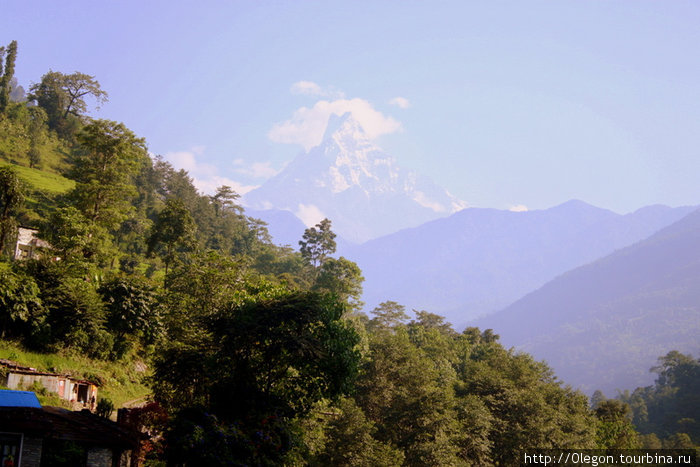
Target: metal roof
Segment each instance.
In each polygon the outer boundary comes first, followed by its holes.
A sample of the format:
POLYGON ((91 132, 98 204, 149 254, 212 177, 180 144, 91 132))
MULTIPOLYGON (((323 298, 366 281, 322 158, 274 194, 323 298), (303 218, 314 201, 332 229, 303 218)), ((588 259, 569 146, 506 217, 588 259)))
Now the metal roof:
POLYGON ((27 407, 42 408, 35 393, 30 391, 0 390, 0 407, 27 407))

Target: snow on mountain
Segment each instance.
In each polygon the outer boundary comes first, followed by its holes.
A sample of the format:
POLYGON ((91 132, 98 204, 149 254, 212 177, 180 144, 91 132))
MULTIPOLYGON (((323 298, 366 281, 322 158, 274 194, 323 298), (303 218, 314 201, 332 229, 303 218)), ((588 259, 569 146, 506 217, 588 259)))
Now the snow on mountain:
POLYGON ((458 199, 426 178, 398 166, 396 160, 376 145, 349 112, 341 116, 331 115, 321 144, 298 156, 283 170, 260 187, 244 196, 246 205, 255 209, 281 209, 293 212, 309 227, 325 217, 332 219, 334 232, 351 241, 361 242, 448 215, 466 207, 466 203, 458 199))

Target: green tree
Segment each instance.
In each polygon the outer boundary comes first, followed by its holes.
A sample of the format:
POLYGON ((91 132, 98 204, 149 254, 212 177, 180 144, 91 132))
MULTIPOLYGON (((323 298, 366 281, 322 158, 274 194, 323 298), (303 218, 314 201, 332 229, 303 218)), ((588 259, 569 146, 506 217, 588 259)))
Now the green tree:
POLYGON ((224 308, 246 296, 243 285, 249 283, 245 261, 213 251, 192 254, 187 262, 177 264, 168 275, 167 289, 161 296, 160 305, 167 312, 163 318, 169 338, 181 341, 187 341, 202 333, 202 328, 191 326, 192 321, 212 319, 224 308))
POLYGON ((4 251, 5 247, 9 240, 16 234, 17 228, 16 215, 18 210, 22 205, 24 201, 24 187, 15 170, 8 166, 0 167, 0 256, 4 251))
POLYGON ((210 198, 215 209, 216 216, 219 217, 226 213, 231 212, 237 214, 242 214, 243 209, 234 202, 241 197, 229 186, 223 185, 217 188, 215 195, 211 196, 210 198))
MULTIPOLYGON (((491 420, 488 426, 488 442, 491 446, 489 459, 496 465, 516 465, 523 450, 533 446, 544 449, 551 448, 568 448, 591 449, 595 447, 595 420, 589 410, 587 397, 557 382, 552 372, 545 363, 535 361, 528 354, 516 354, 503 348, 496 340, 490 340, 485 334, 471 331, 452 338, 463 342, 456 349, 457 360, 455 365, 459 381, 455 391, 460 402, 469 396, 474 405, 478 399, 488 411, 491 420)), ((466 438, 459 442, 463 446, 475 446, 483 455, 483 449, 487 444, 482 431, 477 430, 477 440, 466 438)), ((469 419, 468 412, 460 412, 466 417, 460 420, 468 425, 469 419)))
POLYGON ((335 233, 331 229, 331 221, 328 219, 324 219, 314 227, 309 228, 305 230, 301 241, 299 241, 301 255, 313 268, 318 269, 326 260, 326 259, 336 251, 335 233))
POLYGON ((410 324, 416 324, 426 329, 435 329, 444 334, 455 334, 455 332, 452 328, 450 323, 445 322, 445 318, 439 315, 422 310, 414 310, 417 319, 410 324))
POLYGON ((105 329, 106 311, 101 295, 97 292, 94 282, 86 281, 84 277, 76 277, 63 261, 54 261, 44 258, 28 262, 29 271, 39 286, 41 300, 47 311, 46 319, 40 328, 36 330, 30 341, 33 346, 45 351, 55 351, 65 348, 71 348, 91 357, 105 359, 109 358, 114 345, 112 335, 105 329))
POLYGON ((361 271, 357 264, 342 257, 338 259, 328 258, 323 262, 312 290, 329 292, 335 294, 342 300, 348 304, 351 311, 356 311, 362 308, 363 302, 361 301, 363 276, 361 271))
POLYGON ((15 63, 17 52, 17 41, 12 41, 5 52, 4 48, 0 48, 0 72, 2 72, 0 75, 0 113, 4 113, 6 110, 10 102, 10 93, 12 89, 12 81, 14 74, 15 63), (4 73, 2 70, 2 61, 3 55, 5 60, 4 73))
POLYGON ((133 344, 132 339, 141 340, 144 344, 153 343, 161 329, 162 323, 156 301, 155 287, 145 279, 132 276, 116 276, 99 287, 99 291, 106 306, 106 327, 115 337, 114 354, 116 358, 120 358, 132 348, 133 344))
POLYGON ((626 404, 618 400, 613 399, 609 399, 600 403, 595 410, 595 414, 598 420, 596 429, 597 447, 600 449, 634 449, 640 447, 638 435, 631 422, 631 416, 630 407, 626 404))
POLYGON ((267 299, 251 297, 241 303, 225 307, 216 315, 192 322, 202 330, 199 334, 190 334, 187 341, 170 342, 159 352, 155 363, 154 390, 157 400, 172 410, 190 408, 179 413, 167 438, 170 454, 187 463, 202 459, 202 451, 185 443, 199 432, 206 438, 215 432, 220 432, 219 442, 205 446, 207 456, 217 452, 222 463, 265 465, 280 465, 292 445, 293 438, 292 419, 307 414, 313 405, 322 398, 334 398, 350 390, 357 367, 358 356, 354 349, 358 336, 341 319, 343 308, 339 302, 318 294, 289 293, 281 289, 270 289, 274 298, 267 299))
POLYGON ((53 254, 61 259, 61 266, 68 275, 90 279, 96 273, 98 268, 107 265, 114 252, 108 232, 102 227, 91 222, 76 208, 70 206, 56 209, 42 227, 40 233, 41 237, 47 240, 51 246, 53 254))
POLYGON ((455 374, 451 366, 437 366, 426 354, 411 343, 406 332, 400 329, 395 333, 378 333, 370 336, 370 354, 362 369, 358 384, 356 400, 366 415, 377 426, 376 439, 400 448, 405 456, 405 465, 459 465, 458 448, 455 442, 458 431, 458 423, 454 406, 454 392, 455 374))
POLYGON ((168 275, 169 268, 177 258, 177 253, 181 252, 192 251, 195 247, 195 237, 196 227, 192 218, 189 212, 180 199, 168 199, 165 206, 159 214, 148 239, 148 252, 153 253, 159 250, 164 250, 165 272, 168 275))
POLYGON ((92 97, 96 102, 98 107, 107 101, 108 95, 101 88, 98 81, 92 76, 77 72, 68 75, 58 72, 50 71, 42 77, 41 82, 31 86, 29 98, 34 101, 45 110, 48 116, 48 123, 50 128, 57 131, 65 137, 73 132, 87 110, 86 97, 92 97))
POLYGON ((381 303, 370 312, 375 316, 368 322, 370 329, 386 329, 395 328, 406 324, 409 318, 409 317, 405 312, 405 306, 402 305, 394 301, 386 301, 381 303))
POLYGON ((696 447, 693 443, 690 437, 687 433, 676 433, 663 440, 662 444, 664 449, 695 449, 696 447))
POLYGON ((130 205, 129 200, 136 192, 130 177, 137 172, 139 163, 146 156, 144 140, 137 137, 121 123, 105 120, 94 120, 83 128, 78 137, 81 149, 76 156, 72 175, 76 182, 76 187, 68 196, 89 220, 110 230, 115 229, 127 216, 130 205))
POLYGON ((0 338, 13 337, 25 338, 30 335, 34 326, 40 325, 44 318, 45 310, 39 295, 40 291, 34 279, 22 271, 13 271, 0 265, 0 338))
POLYGON ((404 460, 404 456, 401 451, 377 440, 374 436, 376 432, 376 425, 368 419, 352 398, 344 398, 338 403, 339 414, 333 417, 329 424, 326 433, 327 440, 321 452, 314 456, 310 463, 311 465, 326 466, 351 467, 373 466, 380 467, 401 466, 404 460))
POLYGON ((678 433, 683 433, 689 436, 697 444, 700 440, 700 360, 674 350, 659 358, 658 365, 650 369, 658 375, 654 385, 636 389, 631 393, 623 393, 619 398, 630 406, 633 412, 633 422, 640 432, 646 434, 655 433, 660 439, 665 439, 678 433))
POLYGON ((38 107, 30 107, 28 110, 29 114, 28 131, 30 142, 30 148, 28 154, 31 168, 37 167, 41 161, 41 154, 39 147, 44 141, 44 130, 48 118, 44 110, 38 107))
POLYGON ((593 394, 591 398, 590 405, 593 410, 596 410, 603 403, 608 399, 604 396, 604 395, 601 390, 596 390, 593 394))

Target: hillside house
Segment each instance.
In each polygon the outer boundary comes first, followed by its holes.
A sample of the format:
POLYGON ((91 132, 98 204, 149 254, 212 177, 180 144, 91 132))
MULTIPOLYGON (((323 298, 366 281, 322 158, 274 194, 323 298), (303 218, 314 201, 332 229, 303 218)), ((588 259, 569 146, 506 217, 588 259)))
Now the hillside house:
POLYGON ((57 394, 59 398, 70 402, 74 409, 86 408, 92 411, 96 408, 98 386, 96 382, 75 378, 70 375, 39 371, 34 368, 27 367, 10 360, 0 359, 0 384, 10 389, 16 389, 20 390, 32 387, 35 383, 39 383, 49 392, 57 394))
POLYGON ((14 260, 19 260, 30 259, 38 257, 41 248, 48 248, 50 245, 45 241, 38 238, 38 230, 24 227, 19 227, 18 230, 14 256, 14 260))

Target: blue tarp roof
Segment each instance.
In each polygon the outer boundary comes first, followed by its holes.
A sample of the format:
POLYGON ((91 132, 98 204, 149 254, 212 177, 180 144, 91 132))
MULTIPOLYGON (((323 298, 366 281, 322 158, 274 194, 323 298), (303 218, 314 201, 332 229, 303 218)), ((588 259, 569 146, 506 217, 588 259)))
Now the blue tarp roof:
POLYGON ((41 408, 38 398, 34 392, 27 391, 5 390, 0 390, 0 407, 30 407, 41 408))

